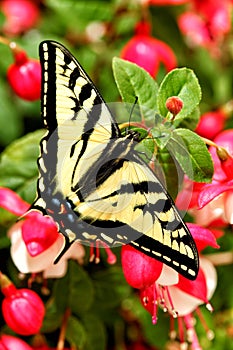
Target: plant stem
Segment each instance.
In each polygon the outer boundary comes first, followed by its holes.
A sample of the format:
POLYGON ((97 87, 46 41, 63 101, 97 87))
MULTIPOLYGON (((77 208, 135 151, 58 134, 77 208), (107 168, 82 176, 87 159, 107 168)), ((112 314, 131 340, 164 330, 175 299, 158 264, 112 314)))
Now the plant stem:
POLYGON ((65 337, 66 331, 68 320, 70 316, 71 312, 69 308, 68 307, 65 311, 63 318, 62 324, 61 326, 60 333, 57 345, 57 350, 62 350, 64 349, 65 337))

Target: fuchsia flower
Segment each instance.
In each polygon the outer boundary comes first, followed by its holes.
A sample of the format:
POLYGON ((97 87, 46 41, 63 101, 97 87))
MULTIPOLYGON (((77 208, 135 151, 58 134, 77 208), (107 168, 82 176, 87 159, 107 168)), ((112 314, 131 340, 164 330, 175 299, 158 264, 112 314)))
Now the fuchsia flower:
POLYGON ((209 184, 199 183, 194 183, 190 180, 185 180, 184 188, 178 196, 176 203, 180 209, 184 209, 185 202, 189 200, 190 204, 189 206, 190 212, 194 217, 197 224, 208 227, 223 227, 229 224, 233 224, 233 129, 229 129, 224 131, 217 135, 213 141, 219 148, 212 146, 209 148, 214 164, 214 173, 212 182, 209 184))
POLYGON ((14 63, 9 66, 7 73, 7 78, 10 85, 13 90, 16 94, 16 95, 25 100, 30 101, 38 100, 40 98, 41 86, 41 69, 40 62, 35 59, 28 58, 24 51, 19 51, 14 45, 14 43, 11 43, 10 46, 12 50, 14 57, 14 63))
POLYGON ((168 45, 161 41, 151 36, 151 28, 149 22, 139 22, 136 27, 135 34, 123 48, 121 52, 121 58, 129 61, 135 63, 146 70, 152 77, 155 77, 158 71, 160 63, 164 64, 166 70, 169 71, 173 69, 177 66, 176 58, 172 50, 168 45))
POLYGON ((167 5, 178 5, 189 2, 191 0, 141 0, 143 4, 154 5, 162 5, 160 6, 167 5))
POLYGON ((213 209, 214 208, 226 223, 233 224, 233 129, 229 129, 231 130, 226 130, 219 134, 214 140, 214 141, 218 146, 222 146, 229 153, 227 154, 222 149, 218 150, 214 147, 210 147, 210 152, 212 156, 214 163, 214 173, 213 180, 211 184, 206 184, 202 189, 199 194, 198 199, 198 208, 208 208, 205 210, 213 209))
POLYGON ((33 348, 27 344, 27 343, 20 339, 10 335, 4 334, 3 333, 0 337, 0 350, 33 350, 33 348))
POLYGON ((40 13, 38 7, 34 1, 26 0, 2 0, 1 3, 0 8, 6 17, 6 20, 3 26, 3 32, 8 36, 19 35, 36 25, 39 19, 40 13))
POLYGON ((43 320, 45 312, 44 304, 38 295, 33 291, 29 289, 17 289, 9 279, 4 275, 0 272, 0 280, 1 290, 5 297, 2 303, 2 313, 6 323, 12 330, 21 335, 27 336, 32 335, 38 333, 42 325, 43 320))
POLYGON ((202 115, 195 131, 198 134, 203 137, 207 138, 211 140, 215 138, 217 134, 224 130, 225 125, 227 117, 223 110, 215 110, 217 111, 212 111, 205 113, 202 115))
POLYGON ((204 1, 200 0, 191 0, 191 10, 180 15, 178 19, 178 24, 181 31, 186 37, 190 46, 202 46, 210 50, 215 55, 219 55, 220 53, 218 46, 223 40, 227 33, 229 33, 231 26, 231 7, 230 0, 208 0, 204 1))
MULTIPOLYGON (((33 211, 25 215, 22 220, 13 225, 10 229, 8 233, 11 240, 11 256, 18 269, 23 273, 35 273, 43 271, 44 278, 61 277, 65 274, 67 267, 67 259, 72 258, 82 262, 85 252, 83 247, 76 241, 56 265, 52 264, 62 248, 64 243, 64 237, 57 231, 57 227, 51 218, 40 214, 39 212, 33 211)), ((15 193, 11 190, 6 188, 0 188, 0 206, 18 216, 22 216, 29 209, 30 205, 24 201, 15 193)))
MULTIPOLYGON (((135 288, 139 288, 141 301, 143 305, 152 315, 152 321, 155 325, 157 321, 157 309, 159 305, 162 309, 170 314, 172 318, 182 319, 187 327, 191 327, 190 317, 193 317, 192 313, 197 309, 199 305, 205 303, 208 309, 212 311, 212 308, 208 300, 212 297, 217 281, 216 271, 210 261, 203 257, 200 258, 200 269, 196 281, 190 281, 165 265, 146 256, 142 253, 137 251, 132 247, 122 246, 122 266, 125 277, 128 283, 135 288)), ((199 252, 207 246, 218 248, 215 238, 211 231, 194 224, 187 224, 190 230, 196 243, 199 252)), ((197 342, 195 330, 192 322, 193 343, 197 342)))

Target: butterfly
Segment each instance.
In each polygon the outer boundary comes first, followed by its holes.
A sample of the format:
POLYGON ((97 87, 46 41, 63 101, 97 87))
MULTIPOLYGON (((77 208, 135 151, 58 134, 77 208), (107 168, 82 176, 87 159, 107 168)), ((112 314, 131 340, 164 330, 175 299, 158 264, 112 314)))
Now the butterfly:
POLYGON ((37 196, 31 208, 51 217, 56 223, 60 232, 65 238, 65 245, 59 256, 60 258, 75 240, 90 244, 96 244, 102 242, 112 247, 126 244, 130 244, 138 250, 164 263, 191 280, 196 278, 199 266, 198 254, 195 243, 187 227, 183 221, 171 198, 159 180, 146 163, 142 160, 134 149, 138 139, 138 134, 134 132, 127 133, 123 136, 114 118, 99 92, 80 64, 64 46, 54 41, 43 41, 40 45, 39 49, 42 73, 41 113, 47 132, 40 142, 41 154, 38 159, 39 176, 37 184, 37 196))

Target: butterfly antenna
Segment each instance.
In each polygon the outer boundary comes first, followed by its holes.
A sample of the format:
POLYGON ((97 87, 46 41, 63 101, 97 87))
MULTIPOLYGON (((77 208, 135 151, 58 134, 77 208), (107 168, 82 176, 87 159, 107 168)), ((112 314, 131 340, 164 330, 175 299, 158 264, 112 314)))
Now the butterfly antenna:
POLYGON ((134 103, 130 112, 129 121, 129 127, 128 127, 130 130, 130 124, 134 109, 138 101, 138 96, 136 96, 135 99, 134 103))

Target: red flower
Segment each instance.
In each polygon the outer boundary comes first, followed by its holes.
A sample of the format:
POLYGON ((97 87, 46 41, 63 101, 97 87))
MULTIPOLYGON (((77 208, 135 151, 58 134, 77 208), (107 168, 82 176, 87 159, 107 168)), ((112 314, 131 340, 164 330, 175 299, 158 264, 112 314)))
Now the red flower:
POLYGON ((0 337, 0 349, 3 350, 32 350, 32 347, 27 344, 27 343, 20 339, 10 335, 2 334, 0 337))
POLYGON ((189 2, 191 0, 142 0, 143 5, 144 4, 153 5, 157 5, 161 6, 166 5, 178 5, 189 2))
POLYGON ((140 289, 150 285, 157 280, 161 273, 163 265, 162 263, 142 253, 129 245, 124 245, 126 246, 122 246, 121 253, 121 259, 123 272, 127 282, 134 288, 138 288, 140 289))
POLYGON ((216 145, 217 143, 218 148, 212 146, 209 148, 214 164, 214 173, 212 183, 208 184, 203 183, 196 186, 194 182, 194 188, 197 187, 197 190, 193 194, 192 187, 192 183, 189 179, 184 186, 184 190, 180 192, 177 203, 180 209, 189 195, 192 199, 191 202, 192 204, 190 212, 195 218, 195 222, 200 225, 215 227, 225 226, 233 223, 233 170, 233 128, 222 132, 213 140, 216 145))
MULTIPOLYGON (((34 273, 43 271, 43 276, 47 278, 50 277, 61 277, 65 274, 67 267, 67 259, 72 258, 81 262, 84 255, 84 248, 76 241, 72 246, 56 265, 53 263, 63 246, 64 242, 63 236, 57 231, 57 227, 51 218, 42 215, 34 210, 25 215, 23 219, 12 226, 8 233, 11 239, 11 256, 16 266, 23 273, 34 273)), ((6 188, 0 188, 0 206, 18 216, 22 216, 29 209, 30 205, 24 201, 15 193, 11 190, 6 188)))
POLYGON ((221 132, 224 128, 226 120, 226 116, 224 112, 221 110, 217 110, 215 111, 211 111, 203 114, 201 117, 195 132, 201 136, 212 140, 213 138, 217 136, 217 134, 221 132))
POLYGON ((190 11, 184 13, 179 17, 178 22, 181 32, 188 38, 188 43, 192 46, 202 46, 207 48, 211 50, 212 54, 219 55, 220 53, 218 46, 223 40, 225 35, 230 31, 231 25, 231 7, 230 0, 208 0, 204 1, 200 0, 192 0, 191 3, 192 6, 190 11))
POLYGON ((168 45, 161 41, 155 38, 150 35, 151 29, 149 23, 145 22, 141 22, 137 24, 134 37, 125 45, 121 52, 120 56, 124 59, 135 63, 146 70, 151 76, 155 77, 158 71, 160 63, 163 63, 167 71, 171 70, 177 66, 176 58, 172 50, 168 45))
POLYGON ((18 35, 28 30, 34 26, 38 21, 40 13, 38 8, 34 1, 26 0, 3 0, 1 3, 0 8, 3 13, 6 17, 6 20, 3 26, 3 31, 6 35, 11 36, 18 35))
POLYGON ((11 87, 14 91, 19 97, 28 101, 32 101, 36 100, 40 98, 41 84, 41 69, 40 62, 34 59, 28 58, 25 52, 17 50, 11 45, 12 50, 14 55, 15 62, 9 66, 7 73, 7 78, 11 87))
MULTIPOLYGON (((146 310, 150 312, 152 316, 152 321, 155 325, 157 321, 157 308, 160 306, 163 310, 171 315, 171 320, 176 319, 178 320, 178 327, 181 343, 185 342, 183 335, 182 328, 179 323, 183 322, 187 329, 190 329, 192 336, 189 340, 193 344, 198 341, 194 327, 194 323, 189 321, 193 317, 192 312, 197 310, 198 306, 205 303, 208 309, 212 312, 212 307, 208 301, 211 297, 216 287, 217 279, 216 272, 211 262, 201 256, 200 261, 200 269, 197 277, 195 281, 190 281, 180 275, 177 282, 170 285, 165 285, 161 283, 159 279, 149 286, 140 290, 140 297, 142 304, 146 310)), ((192 234, 199 251, 208 245, 217 248, 218 246, 212 233, 208 230, 200 227, 194 224, 187 224, 192 234)), ((211 335, 209 331, 208 336, 211 335)))
POLYGON ((32 335, 38 333, 42 325, 43 320, 45 312, 44 304, 38 295, 33 291, 29 289, 17 289, 8 278, 4 275, 0 274, 1 290, 5 297, 2 304, 2 311, 5 321, 10 328, 17 333, 23 335, 32 335))

